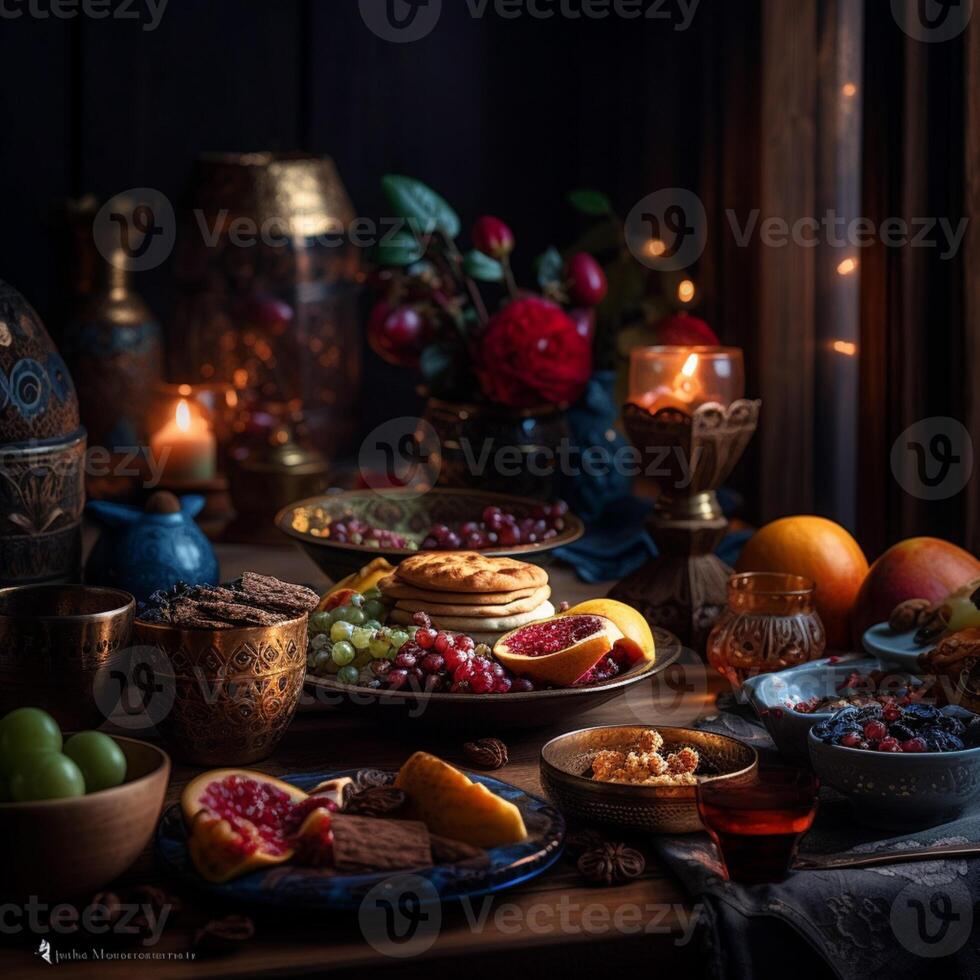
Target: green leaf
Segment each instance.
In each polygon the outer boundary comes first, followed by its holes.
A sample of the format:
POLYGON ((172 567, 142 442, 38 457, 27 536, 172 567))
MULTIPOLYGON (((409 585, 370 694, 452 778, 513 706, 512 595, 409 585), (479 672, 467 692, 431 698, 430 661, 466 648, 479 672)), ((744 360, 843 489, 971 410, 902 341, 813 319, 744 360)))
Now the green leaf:
POLYGON ((406 266, 416 262, 424 255, 424 248, 411 231, 406 228, 402 228, 389 234, 385 234, 374 249, 374 260, 378 265, 395 266, 406 266))
POLYGON ((569 193, 568 198, 570 204, 579 211, 585 214, 598 217, 611 215, 613 211, 612 203, 604 193, 595 190, 581 189, 569 193))
POLYGON ((502 264, 498 261, 477 250, 470 250, 465 256, 463 262, 463 269, 467 276, 480 281, 489 282, 501 282, 504 276, 504 270, 502 264))
POLYGON ((561 282, 564 266, 564 262, 560 253, 556 248, 551 247, 536 260, 535 266, 538 283, 542 288, 553 283, 561 282))
POLYGON ((460 219, 454 210, 440 195, 423 183, 412 178, 399 175, 387 175, 382 178, 382 188, 387 201, 396 216, 404 218, 411 222, 416 230, 429 233, 436 229, 441 230, 449 239, 455 239, 460 231, 460 219))
POLYGON ((442 345, 433 344, 424 348, 420 357, 420 369, 424 380, 431 383, 450 370, 453 362, 452 353, 442 345))

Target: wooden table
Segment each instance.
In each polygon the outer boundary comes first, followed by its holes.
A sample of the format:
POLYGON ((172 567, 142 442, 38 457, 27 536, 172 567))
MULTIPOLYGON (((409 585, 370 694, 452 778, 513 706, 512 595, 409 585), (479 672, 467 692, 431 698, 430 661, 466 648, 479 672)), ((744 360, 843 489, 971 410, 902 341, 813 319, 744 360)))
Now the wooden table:
MULTIPOLYGON (((131 957, 113 962, 96 961, 91 943, 78 943, 75 948, 89 957, 86 961, 58 962, 58 975, 103 978, 107 975, 151 977, 283 976, 328 971, 343 976, 382 971, 398 977, 433 976, 499 977, 516 968, 524 975, 539 969, 553 975, 630 968, 693 968, 695 951, 690 939, 695 911, 677 883, 650 853, 644 877, 623 887, 595 889, 585 885, 571 862, 564 859, 534 881, 468 905, 444 907, 438 937, 424 954, 400 959, 380 954, 363 938, 356 913, 304 914, 248 909, 257 929, 254 940, 220 958, 191 958, 195 930, 210 919, 237 911, 186 889, 175 889, 156 869, 149 849, 116 887, 144 883, 165 885, 177 894, 183 906, 154 946, 105 946, 107 952, 131 957), (139 955, 179 957, 145 960, 139 955)), ((300 712, 273 757, 257 767, 272 773, 342 769, 357 766, 398 767, 416 748, 433 751, 453 762, 462 762, 459 739, 404 725, 398 729, 375 728, 356 715, 300 712)), ((684 725, 711 711, 721 680, 696 667, 661 680, 657 687, 624 695, 581 717, 582 726, 636 722, 684 725)), ((325 588, 328 583, 305 557, 292 548, 222 546, 219 550, 225 579, 252 569, 325 588)), ((493 775, 540 795, 538 752, 544 741, 572 725, 504 736, 510 751, 509 765, 493 775)), ((48 965, 37 956, 39 937, 29 932, 10 934, 0 917, 0 973, 10 976, 47 976, 48 965)), ((607 586, 585 586, 565 567, 551 570, 555 598, 572 602, 606 592, 607 586)), ((200 769, 176 765, 167 800, 176 801, 184 784, 200 769)), ((68 952, 70 942, 54 934, 49 936, 54 952, 68 952)))

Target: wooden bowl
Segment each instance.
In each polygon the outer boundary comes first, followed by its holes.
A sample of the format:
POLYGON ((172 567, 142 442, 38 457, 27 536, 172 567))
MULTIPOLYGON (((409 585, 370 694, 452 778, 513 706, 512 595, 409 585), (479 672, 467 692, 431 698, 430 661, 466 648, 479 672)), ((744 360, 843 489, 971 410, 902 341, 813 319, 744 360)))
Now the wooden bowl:
MULTIPOLYGON (((373 557, 383 557, 393 565, 418 552, 418 548, 384 549, 360 545, 336 543, 321 533, 331 520, 353 515, 377 527, 397 532, 420 545, 432 524, 480 519, 485 507, 495 505, 520 517, 529 516, 532 508, 541 502, 528 498, 479 491, 435 488, 422 495, 410 490, 359 490, 325 494, 303 500, 284 508, 276 517, 276 524, 280 530, 300 543, 306 552, 327 575, 337 580, 361 568, 373 557)), ((554 550, 578 540, 584 534, 584 525, 578 517, 569 512, 565 517, 565 527, 556 537, 539 543, 485 548, 480 553, 496 557, 506 556, 538 564, 546 564, 552 559, 554 550)))
POLYGON ((171 767, 167 753, 150 743, 112 735, 127 758, 127 780, 122 785, 76 798, 0 804, 0 892, 4 900, 21 902, 33 895, 46 902, 88 897, 130 867, 151 839, 162 809, 171 767))
POLYGON ((0 716, 26 703, 49 711, 61 728, 83 730, 101 725, 106 720, 93 693, 96 678, 110 671, 129 643, 135 608, 134 596, 121 590, 84 585, 45 584, 0 589, 0 716))
POLYGON ((664 739, 664 753, 686 746, 695 747, 701 758, 702 780, 750 780, 758 769, 758 755, 755 749, 729 736, 694 729, 666 727, 653 724, 589 728, 563 735, 545 744, 540 755, 541 783, 547 794, 565 815, 586 823, 602 823, 633 831, 673 834, 693 833, 704 829, 697 811, 695 785, 651 786, 596 781, 588 775, 595 753, 601 749, 625 751, 634 745, 642 732, 654 727, 664 739))

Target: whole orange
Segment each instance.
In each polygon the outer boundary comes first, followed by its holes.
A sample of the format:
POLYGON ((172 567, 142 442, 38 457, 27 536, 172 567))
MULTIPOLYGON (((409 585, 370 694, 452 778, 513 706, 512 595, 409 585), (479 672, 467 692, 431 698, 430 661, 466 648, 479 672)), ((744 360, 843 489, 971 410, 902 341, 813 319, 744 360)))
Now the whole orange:
POLYGON ((851 619, 857 595, 869 568, 867 559, 857 542, 846 529, 828 519, 816 516, 794 516, 779 519, 761 528, 747 543, 736 566, 739 572, 756 571, 781 572, 802 575, 816 584, 815 605, 825 627, 828 649, 843 650, 851 645, 851 619))

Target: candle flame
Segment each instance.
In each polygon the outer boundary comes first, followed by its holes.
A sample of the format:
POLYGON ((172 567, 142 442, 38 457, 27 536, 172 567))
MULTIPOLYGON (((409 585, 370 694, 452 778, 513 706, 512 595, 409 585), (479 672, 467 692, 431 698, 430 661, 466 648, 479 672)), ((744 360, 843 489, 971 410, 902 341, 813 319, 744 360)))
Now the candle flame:
POLYGON ((832 349, 836 352, 848 356, 856 356, 858 348, 856 344, 852 342, 840 340, 837 340, 832 343, 832 349))
POLYGON ((692 378, 697 370, 699 359, 699 355, 696 353, 692 353, 687 359, 681 370, 681 374, 687 378, 692 378))
POLYGON ((191 418, 189 405, 186 400, 181 399, 176 407, 175 416, 176 427, 182 432, 189 432, 191 427, 191 418))

